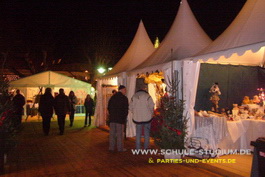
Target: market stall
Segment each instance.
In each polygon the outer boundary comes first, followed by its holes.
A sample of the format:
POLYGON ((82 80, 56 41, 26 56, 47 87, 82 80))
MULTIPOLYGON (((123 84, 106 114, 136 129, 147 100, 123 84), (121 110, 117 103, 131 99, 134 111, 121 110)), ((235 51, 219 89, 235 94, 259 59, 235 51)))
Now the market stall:
MULTIPOLYGON (((109 98, 112 94, 112 90, 117 90, 119 85, 123 85, 127 86, 127 83, 129 79, 127 75, 128 71, 136 67, 144 61, 155 49, 147 33, 142 21, 140 21, 138 28, 134 37, 129 47, 116 65, 108 73, 97 80, 97 101, 95 111, 95 122, 96 126, 105 126, 107 118, 107 106, 109 98)), ((136 130, 131 130, 134 132, 136 130)))
MULTIPOLYGON (((265 38, 264 36, 265 26, 261 25, 265 18, 263 11, 265 7, 265 1, 259 0, 258 1, 248 0, 238 15, 228 28, 211 44, 195 56, 188 59, 194 63, 198 63, 199 74, 194 74, 195 82, 197 79, 198 85, 198 89, 192 90, 197 94, 195 108, 199 112, 207 112, 203 115, 196 115, 206 119, 213 116, 209 111, 213 102, 210 91, 212 84, 218 81, 221 92, 218 99, 214 99, 219 109, 216 117, 226 117, 227 130, 227 136, 217 143, 214 144, 216 148, 227 149, 227 148, 236 149, 250 149, 250 141, 254 141, 260 136, 264 136, 264 105, 261 94, 257 89, 264 86, 264 54, 265 38), (260 102, 253 101, 260 96, 260 102), (246 103, 244 98, 251 100, 246 103), (218 115, 223 113, 227 115, 218 115)), ((205 130, 204 138, 209 139, 205 130)), ((196 134, 197 129, 193 128, 193 134, 196 134)), ((211 129, 212 133, 218 129, 211 129)), ((195 116, 194 122, 198 121, 195 116)), ((191 107, 194 105, 187 105, 191 107)))
POLYGON ((71 90, 74 91, 78 99, 78 104, 76 105, 82 106, 86 97, 87 94, 92 94, 93 90, 91 86, 91 84, 60 74, 52 71, 48 71, 44 72, 29 76, 9 83, 9 88, 11 92, 14 89, 20 89, 22 94, 24 95, 26 100, 27 100, 27 105, 31 108, 37 108, 38 106, 39 95, 43 94, 45 89, 45 88, 49 87, 52 88, 53 95, 54 94, 59 93, 59 89, 62 88, 64 89, 66 95, 68 95, 71 90))
MULTIPOLYGON (((172 77, 172 73, 177 72, 179 73, 179 92, 183 92, 186 108, 185 115, 188 111, 188 117, 194 116, 193 112, 194 102, 196 94, 197 93, 192 91, 197 88, 197 84, 196 76, 199 72, 200 65, 189 60, 181 61, 181 60, 194 55, 199 52, 211 43, 212 41, 204 31, 194 16, 191 10, 187 1, 183 0, 180 4, 177 14, 171 27, 164 39, 156 50, 141 64, 128 73, 128 79, 127 84, 129 87, 127 98, 131 98, 135 91, 135 80, 138 76, 138 75, 155 73, 158 71, 159 73, 162 72, 164 78, 164 82, 166 85, 170 85, 169 83, 172 77)), ((128 136, 135 136, 135 134, 129 132, 128 136)), ((129 114, 128 118, 130 121, 131 117, 129 114)), ((192 121, 195 119, 192 118, 188 121, 192 121)), ((133 123, 130 127, 134 127, 133 123)), ((191 125, 188 129, 192 129, 191 125)), ((188 123, 192 125, 194 124, 188 123)))

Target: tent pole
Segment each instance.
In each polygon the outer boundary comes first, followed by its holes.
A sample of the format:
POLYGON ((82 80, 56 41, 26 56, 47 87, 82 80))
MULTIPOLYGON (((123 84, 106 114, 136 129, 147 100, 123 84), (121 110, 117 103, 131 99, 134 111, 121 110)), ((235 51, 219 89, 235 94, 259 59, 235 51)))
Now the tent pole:
POLYGON ((50 86, 50 70, 49 72, 49 82, 48 82, 50 86))
POLYGON ((183 64, 182 62, 181 71, 181 99, 183 100, 184 99, 183 94, 183 86, 184 80, 183 82, 184 76, 183 78, 184 73, 183 64))

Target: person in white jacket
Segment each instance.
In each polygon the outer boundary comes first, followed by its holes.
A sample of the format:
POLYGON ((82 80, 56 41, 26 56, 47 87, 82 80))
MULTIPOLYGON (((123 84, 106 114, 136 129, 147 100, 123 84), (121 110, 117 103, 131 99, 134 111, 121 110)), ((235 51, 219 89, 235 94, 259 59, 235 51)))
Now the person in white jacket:
POLYGON ((136 125, 136 149, 140 149, 141 147, 141 138, 143 126, 144 128, 144 149, 146 149, 149 147, 150 135, 150 130, 152 118, 154 110, 154 104, 153 100, 145 88, 141 89, 135 93, 131 99, 129 106, 129 110, 132 112, 133 116, 133 121, 136 125))

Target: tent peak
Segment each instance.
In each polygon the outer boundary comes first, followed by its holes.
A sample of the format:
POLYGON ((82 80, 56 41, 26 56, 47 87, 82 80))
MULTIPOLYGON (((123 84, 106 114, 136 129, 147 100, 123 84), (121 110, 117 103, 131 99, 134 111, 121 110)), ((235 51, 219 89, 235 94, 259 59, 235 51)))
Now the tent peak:
POLYGON ((113 68, 112 70, 108 72, 106 76, 110 75, 117 74, 124 72, 129 71, 133 69, 143 62, 147 57, 151 55, 155 49, 152 42, 149 37, 147 33, 142 20, 141 20, 133 40, 132 41, 129 47, 122 57, 118 62, 113 68))
POLYGON ((135 69, 138 69, 156 65, 168 62, 174 60, 178 60, 193 56, 200 51, 210 44, 212 41, 202 28, 196 19, 187 1, 188 0, 182 0, 175 18, 169 30, 164 39, 156 50, 140 65, 135 69), (170 51, 173 50, 173 52, 170 51))

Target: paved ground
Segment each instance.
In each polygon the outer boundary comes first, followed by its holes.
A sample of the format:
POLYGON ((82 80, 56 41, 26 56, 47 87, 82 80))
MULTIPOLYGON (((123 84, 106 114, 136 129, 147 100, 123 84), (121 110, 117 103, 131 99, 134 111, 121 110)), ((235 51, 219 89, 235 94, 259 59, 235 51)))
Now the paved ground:
POLYGON ((124 142, 128 150, 127 152, 117 153, 112 153, 108 151, 108 132, 102 130, 97 128, 83 128, 83 119, 81 118, 75 121, 74 127, 69 127, 69 123, 67 120, 65 135, 59 136, 57 122, 54 120, 51 125, 51 134, 48 136, 43 136, 41 128, 41 121, 35 120, 31 121, 30 117, 28 121, 23 123, 24 127, 18 137, 18 144, 8 155, 8 159, 5 168, 6 174, 2 176, 14 177, 19 176, 25 177, 38 176, 55 176, 62 177, 67 176, 71 177, 76 176, 80 177, 91 176, 190 176, 199 176, 203 177, 210 176, 221 176, 219 175, 196 166, 181 164, 165 164, 149 163, 149 158, 158 159, 163 159, 163 156, 139 155, 132 155, 130 149, 134 147, 134 141, 131 139, 124 142))

